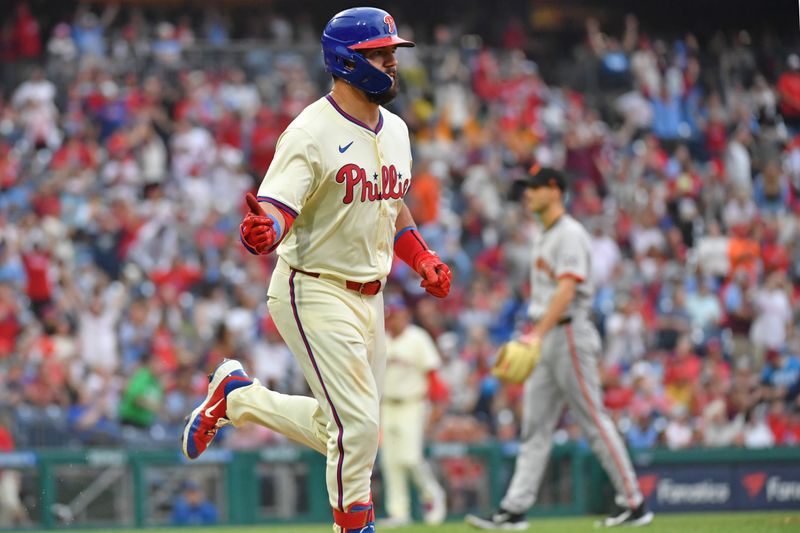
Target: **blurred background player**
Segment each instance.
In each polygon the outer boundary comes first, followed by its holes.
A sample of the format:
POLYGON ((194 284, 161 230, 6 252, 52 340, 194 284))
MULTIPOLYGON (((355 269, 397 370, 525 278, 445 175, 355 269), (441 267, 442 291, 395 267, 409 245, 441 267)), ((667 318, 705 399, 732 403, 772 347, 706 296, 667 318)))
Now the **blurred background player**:
POLYGON ((450 270, 425 244, 403 199, 411 184, 411 152, 408 128, 401 118, 383 108, 398 92, 396 48, 415 44, 398 37, 395 21, 387 12, 374 8, 352 8, 333 16, 321 36, 325 66, 334 78, 331 92, 305 108, 281 135, 271 164, 255 198, 248 193, 249 212, 240 226, 240 238, 246 249, 257 256, 277 250, 279 260, 270 280, 268 307, 275 324, 299 363, 314 397, 280 395, 249 379, 238 360, 226 360, 212 374, 206 399, 193 411, 184 430, 183 450, 189 458, 196 458, 206 449, 221 424, 255 421, 327 455, 327 488, 337 531, 368 533, 375 530, 370 480, 378 448, 380 401, 386 362, 383 291, 395 254, 422 276, 421 286, 440 299, 450 292, 450 270))
POLYGON ((436 346, 429 333, 411 321, 411 314, 401 296, 395 294, 386 302, 387 360, 385 388, 381 404, 381 466, 385 488, 387 518, 379 524, 384 527, 397 527, 411 523, 411 509, 408 482, 412 482, 418 493, 424 509, 423 519, 426 524, 438 524, 444 521, 446 514, 446 500, 444 491, 437 481, 424 457, 424 441, 429 428, 441 415, 442 401, 447 399, 448 391, 436 374, 441 362, 436 346))
POLYGON ((566 403, 610 478, 617 493, 615 503, 620 507, 601 523, 606 526, 637 526, 649 524, 654 515, 647 510, 625 445, 612 420, 604 408, 598 366, 601 343, 599 335, 589 316, 594 288, 590 279, 591 265, 590 237, 584 227, 566 212, 563 201, 566 185, 563 175, 556 170, 533 165, 528 177, 520 183, 524 208, 538 216, 544 229, 533 245, 531 279, 531 300, 528 313, 534 329, 520 339, 541 351, 541 359, 525 383, 520 444, 513 477, 498 510, 486 518, 468 514, 465 521, 480 529, 516 530, 528 529, 525 512, 535 503, 553 443, 553 432, 566 403))

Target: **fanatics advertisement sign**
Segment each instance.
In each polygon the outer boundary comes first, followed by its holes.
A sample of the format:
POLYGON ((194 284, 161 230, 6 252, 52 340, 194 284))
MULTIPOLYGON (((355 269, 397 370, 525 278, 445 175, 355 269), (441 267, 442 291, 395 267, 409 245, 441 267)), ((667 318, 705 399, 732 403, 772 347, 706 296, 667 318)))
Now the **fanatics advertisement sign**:
POLYGON ((775 466, 767 468, 760 466, 741 466, 737 468, 739 472, 738 479, 742 487, 742 496, 738 501, 740 509, 800 509, 800 466, 775 466))
POLYGON ((639 469, 639 484, 648 504, 654 511, 689 511, 753 509, 800 509, 800 466, 738 465, 701 465, 683 464, 679 465, 657 465, 639 469))
POLYGON ((680 511, 725 510, 734 509, 732 469, 726 466, 663 465, 639 470, 639 479, 641 490, 653 511, 680 511))

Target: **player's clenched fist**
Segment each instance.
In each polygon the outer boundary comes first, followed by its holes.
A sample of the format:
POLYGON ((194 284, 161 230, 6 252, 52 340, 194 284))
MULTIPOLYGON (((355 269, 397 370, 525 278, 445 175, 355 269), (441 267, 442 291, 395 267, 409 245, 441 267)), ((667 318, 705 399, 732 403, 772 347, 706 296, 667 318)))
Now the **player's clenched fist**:
POLYGON ((440 298, 446 297, 450 291, 452 274, 448 266, 440 260, 437 254, 429 250, 425 250, 417 255, 414 268, 423 278, 420 286, 433 296, 440 298))
POLYGON ((274 227, 274 220, 266 214, 255 197, 252 193, 247 193, 246 200, 250 210, 240 225, 240 239, 247 250, 256 255, 269 253, 276 239, 276 232, 274 227))

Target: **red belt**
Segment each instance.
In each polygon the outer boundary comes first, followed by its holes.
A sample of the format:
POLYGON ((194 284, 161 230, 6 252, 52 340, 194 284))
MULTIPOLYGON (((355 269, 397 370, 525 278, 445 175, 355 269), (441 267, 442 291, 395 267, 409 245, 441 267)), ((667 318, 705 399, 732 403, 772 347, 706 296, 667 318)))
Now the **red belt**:
MULTIPOLYGON (((379 280, 361 283, 344 279, 346 288, 355 292, 365 295, 372 296, 378 294, 380 291, 383 283, 379 280)), ((308 272, 292 267, 291 270, 303 274, 316 278, 320 278, 322 274, 318 273, 308 272)))

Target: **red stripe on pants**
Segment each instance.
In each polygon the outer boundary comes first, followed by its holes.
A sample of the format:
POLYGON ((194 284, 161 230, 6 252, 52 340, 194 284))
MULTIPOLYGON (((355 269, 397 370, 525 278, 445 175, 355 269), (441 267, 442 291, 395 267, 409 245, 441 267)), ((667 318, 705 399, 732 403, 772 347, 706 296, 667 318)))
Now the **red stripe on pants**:
POLYGON ((610 452, 613 460, 622 478, 625 488, 628 493, 627 497, 630 507, 633 508, 635 504, 633 497, 634 491, 630 486, 630 482, 626 476, 621 461, 599 421, 598 415, 590 396, 581 372, 580 364, 575 347, 571 324, 567 325, 566 329, 570 354, 576 373, 578 381, 583 397, 588 405, 591 417, 600 435, 610 452))

